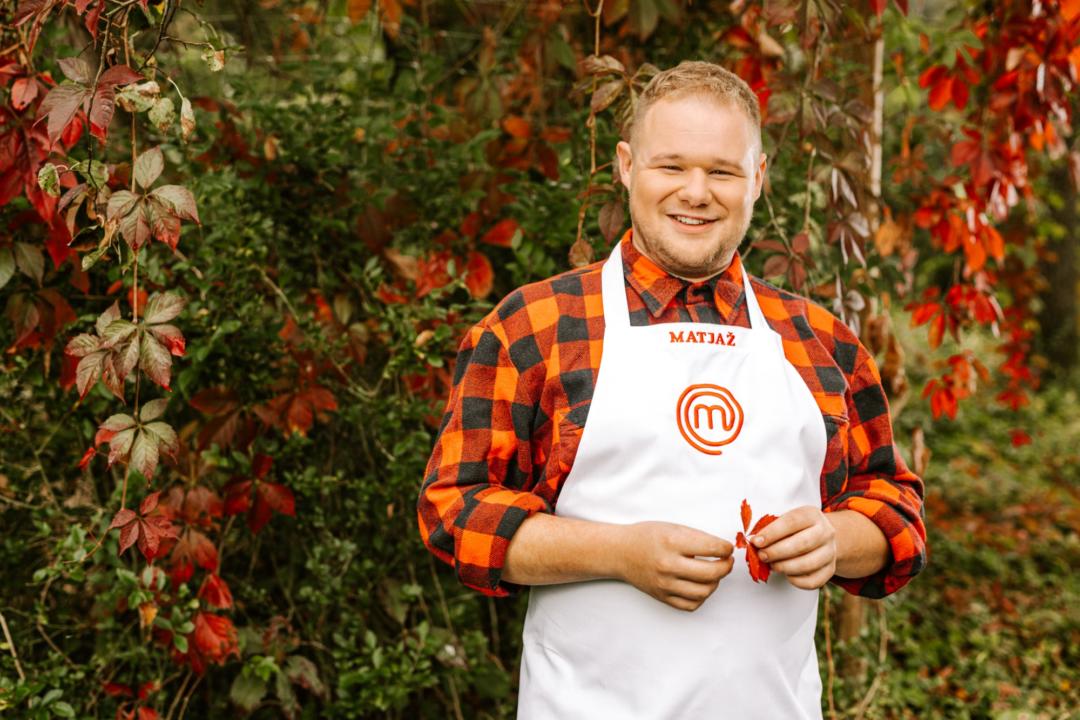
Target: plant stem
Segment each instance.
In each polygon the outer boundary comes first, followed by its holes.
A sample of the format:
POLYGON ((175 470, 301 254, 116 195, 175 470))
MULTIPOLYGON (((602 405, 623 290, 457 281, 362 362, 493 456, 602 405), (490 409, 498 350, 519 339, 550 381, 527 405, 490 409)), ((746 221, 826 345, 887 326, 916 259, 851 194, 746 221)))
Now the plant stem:
POLYGON ((2 628, 10 653, 14 661, 15 667, 20 680, 24 682, 26 678, 21 666, 16 650, 15 645, 9 630, 4 614, 0 610, 0 628, 2 628))

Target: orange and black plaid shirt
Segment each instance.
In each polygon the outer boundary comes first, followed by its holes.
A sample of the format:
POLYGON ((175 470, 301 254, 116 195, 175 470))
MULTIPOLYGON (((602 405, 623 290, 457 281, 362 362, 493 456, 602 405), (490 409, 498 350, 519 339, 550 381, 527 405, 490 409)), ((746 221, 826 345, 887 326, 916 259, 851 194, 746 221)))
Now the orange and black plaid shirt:
MULTIPOLYGON (((601 262, 516 289, 466 335, 460 347, 450 396, 418 500, 419 527, 425 544, 437 557, 454 566, 462 583, 485 594, 502 597, 521 588, 500 578, 507 548, 519 525, 535 512, 553 512, 577 450, 600 368, 605 325, 601 294, 601 262)), ((822 506, 826 511, 853 510, 868 516, 883 532, 891 548, 891 561, 876 575, 855 580, 834 578, 834 582, 851 592, 876 599, 899 589, 926 565, 925 529, 922 517, 923 483, 907 466, 894 445, 888 408, 875 361, 849 328, 829 312, 803 298, 752 278, 755 293, 769 325, 782 337, 786 359, 797 369, 820 407, 827 432, 828 447, 820 481, 822 506)), ((634 248, 627 233, 623 240, 623 261, 632 326, 681 321, 749 326, 739 255, 725 271, 708 280, 693 283, 671 276, 634 248)))

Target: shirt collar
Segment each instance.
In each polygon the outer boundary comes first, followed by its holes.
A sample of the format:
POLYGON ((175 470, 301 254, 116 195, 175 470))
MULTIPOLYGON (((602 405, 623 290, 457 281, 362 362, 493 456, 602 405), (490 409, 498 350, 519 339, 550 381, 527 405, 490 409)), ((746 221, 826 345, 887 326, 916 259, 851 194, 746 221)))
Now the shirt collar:
POLYGON ((729 266, 723 271, 705 280, 692 282, 671 275, 639 251, 631 241, 632 230, 628 230, 621 239, 624 275, 634 291, 638 293, 652 317, 658 317, 674 302, 685 305, 711 301, 715 306, 722 320, 730 322, 743 300, 743 269, 739 252, 735 253, 729 266))

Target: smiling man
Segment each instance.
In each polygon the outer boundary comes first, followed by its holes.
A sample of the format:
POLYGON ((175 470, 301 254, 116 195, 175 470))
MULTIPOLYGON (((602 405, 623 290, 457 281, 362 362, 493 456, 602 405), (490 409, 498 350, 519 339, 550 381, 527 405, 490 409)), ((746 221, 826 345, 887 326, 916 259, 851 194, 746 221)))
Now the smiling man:
POLYGON ((629 192, 632 226, 605 261, 521 288, 504 299, 462 342, 448 406, 417 504, 421 534, 430 551, 454 566, 465 585, 498 597, 531 585, 521 669, 518 718, 821 718, 821 685, 814 644, 819 588, 831 581, 864 596, 881 597, 904 586, 926 562, 921 480, 909 471, 894 446, 886 401, 873 359, 849 328, 819 306, 747 275, 738 254, 766 175, 757 98, 740 79, 716 65, 691 61, 657 75, 641 95, 625 141, 618 144, 618 171, 629 192), (734 539, 748 528, 749 514, 778 516, 749 540, 774 573, 764 583, 735 567, 734 539))

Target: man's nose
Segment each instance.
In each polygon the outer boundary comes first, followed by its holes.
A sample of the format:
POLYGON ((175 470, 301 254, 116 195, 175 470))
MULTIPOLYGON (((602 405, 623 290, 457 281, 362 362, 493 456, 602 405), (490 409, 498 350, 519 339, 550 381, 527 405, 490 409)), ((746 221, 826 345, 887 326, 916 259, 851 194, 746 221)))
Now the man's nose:
POLYGON ((684 174, 684 182, 678 193, 679 199, 695 207, 708 204, 710 196, 707 183, 708 177, 704 170, 700 168, 693 168, 684 174))

